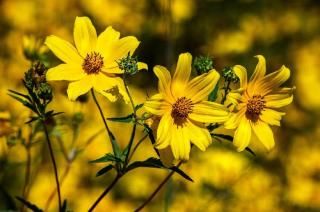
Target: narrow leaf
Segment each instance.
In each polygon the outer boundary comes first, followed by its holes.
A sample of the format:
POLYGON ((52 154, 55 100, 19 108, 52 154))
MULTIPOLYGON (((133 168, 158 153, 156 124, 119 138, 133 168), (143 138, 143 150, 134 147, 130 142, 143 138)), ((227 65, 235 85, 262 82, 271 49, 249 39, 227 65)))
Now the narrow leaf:
POLYGON ((24 199, 20 197, 16 196, 16 200, 17 199, 21 202, 28 208, 35 212, 42 212, 44 211, 40 209, 35 205, 24 199))
POLYGON ((218 81, 214 89, 213 90, 209 95, 208 100, 212 102, 213 102, 217 99, 219 87, 219 81, 218 81))
POLYGON ((108 121, 117 122, 125 123, 129 123, 134 121, 133 114, 131 114, 129 115, 124 117, 108 118, 107 119, 108 121))
POLYGON ((139 104, 135 106, 135 109, 136 111, 142 108, 144 104, 142 103, 143 104, 139 104))
POLYGON ((107 154, 106 155, 94 160, 93 160, 88 163, 98 163, 113 162, 121 162, 121 159, 114 156, 113 154, 109 153, 107 154))
POLYGON ((8 91, 14 94, 25 98, 26 100, 27 98, 30 102, 31 100, 29 96, 18 92, 10 89, 8 91))
POLYGON ((112 169, 113 167, 111 164, 103 168, 96 173, 96 177, 100 176, 106 173, 112 169))
POLYGON ((174 166, 169 169, 173 171, 174 171, 181 176, 187 180, 192 181, 190 182, 194 182, 192 178, 190 177, 183 171, 177 167, 175 166, 174 166))

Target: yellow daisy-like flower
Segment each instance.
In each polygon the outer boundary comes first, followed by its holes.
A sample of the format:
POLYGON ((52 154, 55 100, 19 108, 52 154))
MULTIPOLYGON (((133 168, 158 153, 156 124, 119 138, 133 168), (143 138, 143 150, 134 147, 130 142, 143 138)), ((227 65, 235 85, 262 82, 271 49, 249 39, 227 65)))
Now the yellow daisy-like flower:
POLYGON ((234 114, 232 112, 230 119, 225 124, 225 128, 230 129, 236 129, 234 137, 234 145, 237 146, 237 150, 240 151, 244 150, 250 143, 252 132, 253 131, 261 143, 269 150, 274 147, 274 140, 273 133, 269 125, 273 125, 280 126, 281 117, 286 113, 276 111, 275 109, 285 106, 291 103, 293 99, 292 88, 280 88, 280 85, 284 83, 290 76, 290 70, 283 65, 278 71, 265 75, 266 71, 266 62, 264 57, 258 54, 258 63, 252 76, 251 77, 249 82, 247 82, 247 71, 243 66, 237 65, 233 67, 235 74, 240 78, 240 89, 232 92, 228 94, 228 99, 236 105, 234 114))
MULTIPOLYGON (((124 70, 120 70, 116 61, 128 55, 128 53, 133 54, 140 42, 133 36, 128 36, 120 39, 120 33, 115 30, 111 27, 105 28, 107 29, 98 36, 97 37, 96 31, 91 21, 88 17, 77 17, 74 26, 74 39, 75 47, 68 42, 54 35, 48 36, 45 43, 56 56, 64 62, 64 63, 48 70, 47 75, 47 80, 62 80, 73 81, 69 84, 67 92, 69 99, 74 100, 79 96, 86 93, 92 88, 106 97, 111 101, 116 101, 118 97, 123 97, 127 103, 128 99, 122 79, 115 74, 122 74, 124 70)), ((147 65, 139 62, 138 65, 138 69, 147 69, 147 65)))
POLYGON ((159 93, 151 97, 144 105, 145 109, 152 114, 161 117, 156 134, 156 148, 161 149, 166 149, 170 144, 174 158, 178 160, 188 160, 190 151, 190 141, 201 150, 204 151, 212 141, 211 136, 204 123, 213 123, 226 121, 229 117, 229 113, 223 105, 207 101, 208 96, 215 86, 220 76, 214 69, 189 81, 191 70, 192 57, 190 53, 180 54, 175 72, 172 79, 169 71, 164 66, 154 66, 154 72, 159 80, 158 88, 159 93))

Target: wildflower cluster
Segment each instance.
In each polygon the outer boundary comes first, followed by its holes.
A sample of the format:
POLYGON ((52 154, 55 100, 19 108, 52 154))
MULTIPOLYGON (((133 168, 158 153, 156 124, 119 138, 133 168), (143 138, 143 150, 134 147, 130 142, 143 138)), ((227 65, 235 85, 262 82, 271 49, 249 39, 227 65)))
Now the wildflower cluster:
MULTIPOLYGON (((139 70, 148 69, 146 64, 138 61, 137 57, 132 55, 140 43, 134 36, 120 37, 120 33, 111 27, 107 27, 98 37, 90 18, 84 17, 77 17, 74 25, 74 45, 54 35, 48 36, 45 42, 47 46, 63 63, 47 70, 46 66, 39 62, 33 64, 31 68, 26 72, 23 82, 29 94, 24 94, 10 90, 10 95, 23 104, 36 114, 29 122, 40 121, 43 125, 50 150, 56 178, 56 182, 59 199, 59 210, 63 211, 67 207, 61 203, 60 186, 55 162, 50 143, 50 137, 44 121, 58 114, 51 111, 46 111, 46 107, 54 97, 50 86, 47 81, 57 81, 64 80, 69 81, 67 92, 68 97, 72 102, 90 91, 93 99, 101 116, 112 150, 92 161, 91 164, 100 163, 105 163, 104 167, 97 172, 96 176, 105 175, 112 170, 117 174, 112 182, 90 207, 89 211, 93 211, 98 204, 120 179, 131 170, 142 167, 166 169, 172 171, 155 192, 156 194, 163 185, 175 172, 189 181, 193 181, 185 172, 180 169, 180 165, 190 159, 190 152, 194 146, 204 152, 216 137, 232 141, 238 151, 247 150, 254 154, 249 147, 253 133, 268 150, 274 146, 274 139, 270 125, 280 126, 280 121, 284 113, 275 110, 291 103, 293 98, 292 89, 279 87, 290 77, 290 70, 284 66, 279 70, 267 75, 265 57, 258 55, 258 63, 254 72, 248 82, 247 71, 243 66, 237 65, 225 68, 221 71, 221 75, 224 80, 224 87, 219 87, 220 73, 214 69, 212 59, 208 57, 196 57, 193 62, 191 54, 187 52, 179 55, 175 71, 169 71, 165 66, 157 65, 153 68, 154 73, 158 79, 158 92, 147 98, 145 102, 136 104, 127 84, 127 78, 138 73, 139 70), (132 113, 119 117, 107 118, 95 94, 100 94, 112 102, 123 100, 131 105, 132 113), (130 137, 124 148, 120 147, 119 142, 109 126, 110 122, 128 123, 133 125, 130 137), (140 144, 148 138, 153 146, 157 157, 149 157, 144 160, 132 161, 133 157, 140 144), (234 136, 219 134, 215 131, 218 127, 235 130, 234 136), (145 135, 138 140, 135 132, 140 129, 145 135), (190 79, 194 67, 197 76, 190 79), (140 110, 144 111, 143 115, 139 115, 140 110)), ((71 121, 73 128, 78 128, 79 124, 83 122, 85 114, 75 114, 71 121)), ((138 208, 140 210, 152 199, 153 195, 143 205, 138 208)))

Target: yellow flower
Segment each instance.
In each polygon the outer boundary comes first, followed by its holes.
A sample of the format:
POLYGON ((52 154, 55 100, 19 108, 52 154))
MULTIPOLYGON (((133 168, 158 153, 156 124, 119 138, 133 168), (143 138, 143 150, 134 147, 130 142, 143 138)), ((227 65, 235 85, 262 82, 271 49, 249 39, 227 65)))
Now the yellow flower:
MULTIPOLYGON (((139 45, 139 41, 134 36, 129 36, 119 39, 121 34, 111 27, 109 27, 97 37, 96 31, 89 18, 87 17, 77 17, 74 26, 74 39, 75 47, 68 42, 54 35, 48 36, 45 43, 56 56, 64 62, 64 63, 48 70, 47 75, 47 80, 63 80, 72 81, 68 87, 67 93, 70 100, 74 100, 79 96, 86 93, 92 88, 106 97, 111 101, 116 101, 118 97, 123 97, 125 101, 128 101, 128 97, 126 93, 122 79, 115 74, 122 74, 123 70, 119 69, 116 61, 128 55, 128 53, 132 54, 139 45)), ((146 69, 147 65, 143 63, 138 63, 138 69, 146 69)))
POLYGON ((179 56, 176 70, 172 79, 169 71, 164 66, 155 66, 154 71, 159 80, 158 89, 159 87, 159 93, 151 97, 144 105, 145 109, 149 112, 157 116, 161 117, 156 134, 156 148, 160 149, 166 149, 170 144, 174 158, 180 160, 188 160, 190 151, 190 141, 201 150, 204 151, 211 142, 211 136, 204 123, 225 122, 228 118, 229 114, 223 105, 207 101, 208 96, 215 86, 220 76, 214 69, 189 81, 191 70, 192 55, 188 53, 184 53, 179 56))
POLYGON ((264 57, 258 54, 258 63, 252 76, 251 77, 249 82, 247 82, 247 71, 243 66, 237 65, 233 67, 236 74, 240 79, 240 89, 232 92, 228 94, 228 99, 236 104, 236 109, 234 113, 232 113, 230 119, 225 124, 225 128, 230 129, 236 129, 234 137, 234 145, 237 146, 238 151, 242 151, 249 145, 252 132, 253 131, 261 143, 269 150, 274 147, 274 139, 272 131, 269 125, 273 125, 280 126, 281 117, 286 113, 276 111, 275 109, 285 106, 291 103, 293 99, 292 92, 293 88, 280 88, 280 85, 284 83, 290 76, 290 70, 284 66, 283 66, 277 71, 265 76, 266 70, 266 62, 264 57))

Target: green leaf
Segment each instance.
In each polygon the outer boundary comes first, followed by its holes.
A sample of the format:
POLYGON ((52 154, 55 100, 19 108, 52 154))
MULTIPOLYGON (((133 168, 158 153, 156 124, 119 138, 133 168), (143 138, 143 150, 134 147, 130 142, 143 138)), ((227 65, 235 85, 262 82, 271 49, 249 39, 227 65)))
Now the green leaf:
POLYGON ((113 164, 112 166, 111 164, 103 168, 96 173, 96 177, 100 176, 106 173, 112 169, 113 168, 113 164))
MULTIPOLYGON (((144 124, 144 129, 146 133, 147 131, 150 140, 153 145, 156 143, 153 133, 153 130, 146 124, 144 124)), ((159 154, 158 148, 157 150, 154 146, 154 149, 158 156, 160 157, 160 152, 159 154)))
POLYGON ((38 120, 40 118, 38 117, 37 117, 33 116, 35 117, 30 117, 30 120, 26 122, 25 123, 25 124, 29 124, 33 122, 38 120))
POLYGON ((122 152, 118 143, 115 138, 115 137, 111 131, 108 131, 109 136, 111 139, 112 147, 114 151, 115 157, 119 159, 121 158, 122 152))
POLYGON ((174 171, 184 178, 192 182, 194 182, 192 178, 187 175, 187 174, 177 167, 175 166, 171 167, 170 166, 170 170, 174 171))
POLYGON ((111 153, 107 153, 106 155, 97 159, 91 161, 88 163, 98 163, 113 162, 122 162, 122 160, 121 159, 116 157, 111 153))
POLYGON ((107 119, 108 121, 117 122, 125 123, 129 123, 134 121, 134 117, 133 114, 131 114, 129 115, 124 117, 108 118, 107 119))
POLYGON ((134 162, 127 167, 127 171, 129 171, 139 167, 157 168, 165 168, 161 162, 160 159, 155 158, 151 157, 144 161, 138 161, 134 162))
POLYGON ((25 205, 26 207, 35 212, 43 212, 43 210, 38 208, 35 204, 33 204, 26 200, 20 197, 16 196, 16 200, 17 199, 25 205))
POLYGON ((25 106, 29 108, 31 110, 35 112, 36 112, 34 107, 30 102, 15 95, 9 93, 8 95, 10 96, 21 103, 25 106))
POLYGON ((10 89, 8 91, 14 94, 22 97, 30 101, 31 101, 30 97, 29 96, 18 92, 10 89))
MULTIPOLYGON (((233 142, 233 137, 229 135, 221 134, 211 134, 212 137, 216 136, 217 137, 222 138, 228 141, 233 142)), ((254 150, 252 150, 248 147, 247 147, 244 149, 254 156, 256 156, 256 154, 252 151, 254 150)))
POLYGON ((142 108, 144 104, 142 103, 143 104, 139 104, 135 106, 135 111, 137 111, 142 108))
POLYGON ((177 167, 175 166, 171 167, 167 167, 163 165, 160 159, 155 158, 151 157, 144 161, 138 161, 134 162, 127 167, 126 171, 129 171, 140 167, 149 168, 156 168, 169 169, 175 172, 184 178, 192 182, 193 182, 192 178, 190 178, 187 174, 177 167))
POLYGON ((214 102, 217 98, 218 94, 219 86, 219 81, 218 81, 215 87, 211 93, 209 94, 208 101, 214 102))
POLYGON ((67 212, 67 201, 66 198, 63 202, 62 206, 61 207, 61 212, 67 212))

